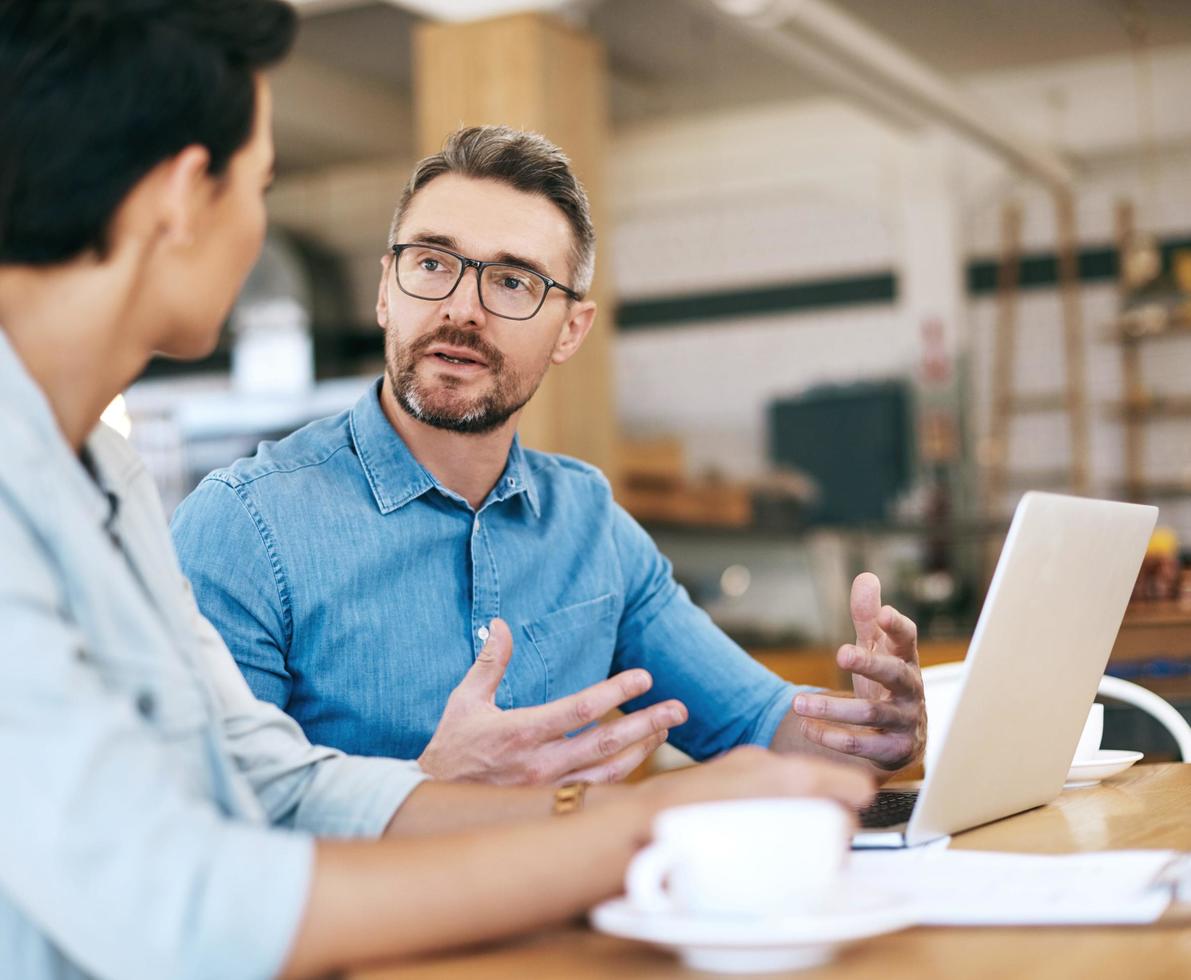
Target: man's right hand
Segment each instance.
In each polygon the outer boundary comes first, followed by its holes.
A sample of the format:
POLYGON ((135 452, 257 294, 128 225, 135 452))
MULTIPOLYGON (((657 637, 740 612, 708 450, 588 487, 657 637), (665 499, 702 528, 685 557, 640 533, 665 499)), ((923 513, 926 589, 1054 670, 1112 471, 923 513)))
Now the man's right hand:
POLYGON ((495 695, 513 652, 511 632, 501 619, 492 620, 488 640, 467 675, 451 693, 439 725, 418 762, 422 769, 439 780, 480 781, 502 785, 535 785, 582 781, 592 783, 616 782, 624 778, 665 741, 670 728, 687 721, 686 707, 676 700, 665 701, 590 728, 569 739, 566 734, 592 724, 616 707, 647 692, 653 684, 648 672, 638 669, 625 671, 577 693, 539 706, 502 711, 495 704, 495 695))

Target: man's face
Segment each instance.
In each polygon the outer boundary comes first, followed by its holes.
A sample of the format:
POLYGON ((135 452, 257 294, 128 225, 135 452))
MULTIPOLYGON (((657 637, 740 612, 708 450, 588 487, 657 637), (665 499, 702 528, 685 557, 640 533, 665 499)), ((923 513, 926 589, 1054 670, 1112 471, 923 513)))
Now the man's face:
MULTIPOLYGON (((578 348, 594 314, 593 303, 573 303, 558 289, 549 290, 542 308, 530 320, 516 321, 498 317, 480 306, 475 270, 467 269, 454 292, 444 300, 428 301, 407 295, 398 287, 392 254, 384 260, 378 300, 378 322, 386 330, 386 378, 400 407, 412 417, 436 428, 478 434, 496 429, 518 412, 535 392, 550 364, 565 361, 578 348)), ((397 240, 437 245, 478 260, 522 265, 569 284, 572 232, 564 213, 546 198, 517 190, 502 183, 447 174, 433 180, 415 195, 404 215, 397 240)))

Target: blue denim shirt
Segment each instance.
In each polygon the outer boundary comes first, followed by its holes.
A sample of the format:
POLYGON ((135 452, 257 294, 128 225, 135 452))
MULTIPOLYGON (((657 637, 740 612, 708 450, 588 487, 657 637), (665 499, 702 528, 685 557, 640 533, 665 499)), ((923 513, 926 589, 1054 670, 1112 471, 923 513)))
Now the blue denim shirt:
POLYGON ((209 475, 178 509, 172 522, 175 544, 202 611, 220 631, 256 694, 291 713, 313 741, 353 752, 414 759, 425 749, 451 693, 481 650, 490 620, 499 615, 511 625, 515 651, 496 698, 499 708, 535 705, 570 694, 628 667, 644 667, 654 676, 654 687, 629 709, 673 697, 687 704, 691 719, 671 734, 671 742, 700 760, 747 742, 768 745, 797 692, 737 647, 688 597, 647 534, 613 499, 607 482, 596 469, 570 458, 524 450, 515 440, 502 476, 478 510, 436 480, 412 455, 382 412, 378 382, 348 412, 310 424, 281 441, 263 443, 255 455, 209 475))
POLYGON ((422 774, 407 761, 347 758, 335 750, 311 746, 291 717, 253 697, 215 630, 199 614, 174 557, 166 524, 150 475, 124 440, 101 424, 87 441, 91 475, 60 434, 49 405, 0 331, 0 624, 0 979, 67 980, 74 978, 263 978, 276 975, 292 945, 306 901, 313 858, 312 835, 378 836, 422 774))

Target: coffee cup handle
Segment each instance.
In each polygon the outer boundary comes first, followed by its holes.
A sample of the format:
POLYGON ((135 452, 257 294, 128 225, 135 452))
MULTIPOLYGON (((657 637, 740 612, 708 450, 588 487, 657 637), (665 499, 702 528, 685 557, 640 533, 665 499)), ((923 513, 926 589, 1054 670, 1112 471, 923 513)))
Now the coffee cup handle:
POLYGON ((671 866, 673 853, 661 843, 656 842, 645 847, 632 858, 626 873, 626 891, 630 903, 639 910, 647 912, 665 912, 673 909, 672 902, 662 883, 671 866))

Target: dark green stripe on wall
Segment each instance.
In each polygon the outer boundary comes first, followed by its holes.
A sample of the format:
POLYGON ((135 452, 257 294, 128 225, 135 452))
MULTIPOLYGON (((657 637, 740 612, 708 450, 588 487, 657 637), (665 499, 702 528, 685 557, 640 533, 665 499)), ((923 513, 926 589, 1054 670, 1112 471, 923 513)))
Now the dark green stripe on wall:
MULTIPOLYGON (((623 302, 617 310, 617 328, 630 331, 683 325, 706 321, 808 311, 856 305, 889 304, 897 299, 897 281, 893 271, 862 276, 803 281, 759 288, 674 296, 623 302)), ((1117 276, 1117 259, 1115 247, 1081 249, 1078 255, 1079 280, 1088 283, 1114 281, 1117 276)), ((1024 289, 1053 287, 1058 279, 1057 255, 1045 253, 1023 255, 1020 271, 1020 286, 1024 289)), ((997 260, 979 259, 969 263, 966 270, 967 291, 971 295, 988 294, 996 289, 997 260)), ((1164 267, 1169 269, 1173 251, 1191 248, 1191 238, 1167 240, 1161 243, 1164 267)))
MULTIPOLYGON (((1118 275, 1117 251, 1114 247, 1082 249, 1078 254, 1079 278, 1081 282, 1115 281, 1118 275)), ((1025 288, 1037 288, 1053 286, 1058 282, 1058 259, 1054 254, 1037 253, 1023 256, 1020 269, 1020 287, 1025 288)), ((998 265, 995 259, 984 259, 969 263, 967 271, 967 286, 969 294, 978 295, 995 291, 998 265)), ((1160 243, 1164 269, 1169 270, 1173 253, 1178 250, 1191 248, 1191 239, 1172 239, 1160 243)))
POLYGON ((704 293, 625 302, 620 305, 617 314, 617 328, 627 331, 708 320, 766 315, 777 313, 855 305, 888 304, 896 300, 896 278, 892 272, 865 276, 806 281, 752 289, 704 293))

